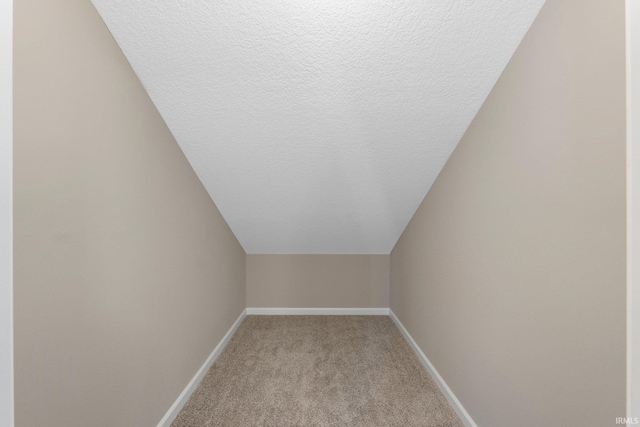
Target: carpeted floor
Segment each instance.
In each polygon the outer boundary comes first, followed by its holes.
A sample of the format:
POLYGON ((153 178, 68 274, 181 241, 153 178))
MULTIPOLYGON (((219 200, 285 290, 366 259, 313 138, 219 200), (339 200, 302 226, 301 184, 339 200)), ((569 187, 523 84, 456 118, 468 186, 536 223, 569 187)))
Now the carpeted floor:
POLYGON ((459 419, 389 317, 383 316, 247 316, 173 423, 171 427, 254 426, 286 427, 291 426, 395 426, 464 427, 459 419))

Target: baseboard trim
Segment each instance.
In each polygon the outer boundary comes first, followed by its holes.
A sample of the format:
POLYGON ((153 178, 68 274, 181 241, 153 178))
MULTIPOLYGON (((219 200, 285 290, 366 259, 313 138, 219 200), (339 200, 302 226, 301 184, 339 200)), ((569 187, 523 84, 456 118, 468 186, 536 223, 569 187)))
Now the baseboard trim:
POLYGON ((215 348, 202 366, 188 384, 164 416, 157 425, 157 427, 169 427, 197 386, 215 361, 235 332, 248 312, 245 308, 229 330, 215 348))
POLYGON ((246 309, 247 315, 381 315, 385 316, 389 315, 389 308, 263 308, 249 307, 246 309))
POLYGON ((423 352, 391 309, 389 309, 389 315, 398 328, 432 377, 455 411, 463 423, 467 427, 478 427, 471 417, 449 387, 423 352))

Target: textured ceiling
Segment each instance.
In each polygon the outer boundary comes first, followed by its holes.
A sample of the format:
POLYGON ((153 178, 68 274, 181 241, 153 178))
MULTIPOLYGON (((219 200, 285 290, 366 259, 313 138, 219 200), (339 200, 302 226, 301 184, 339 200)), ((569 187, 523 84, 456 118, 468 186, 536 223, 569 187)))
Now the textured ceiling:
POLYGON ((200 178, 247 253, 389 253, 481 105, 545 0, 259 0, 250 2, 194 0, 92 0, 200 178))

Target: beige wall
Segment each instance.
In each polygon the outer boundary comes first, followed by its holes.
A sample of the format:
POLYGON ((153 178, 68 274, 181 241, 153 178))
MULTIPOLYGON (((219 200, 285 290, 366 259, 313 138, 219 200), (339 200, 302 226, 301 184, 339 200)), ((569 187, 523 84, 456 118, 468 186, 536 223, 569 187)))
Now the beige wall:
POLYGON ((15 179, 15 360, 16 426, 21 427, 44 426, 50 427, 155 426, 245 307, 244 253, 191 168, 104 24, 88 0, 23 0, 15 3, 15 105, 15 179))
POLYGON ((627 381, 629 385, 627 399, 629 404, 628 411, 633 416, 640 416, 640 273, 640 151, 640 42, 640 2, 628 0, 626 4, 627 24, 626 28, 627 56, 627 110, 628 148, 627 203, 628 274, 627 279, 628 288, 627 335, 627 381))
POLYGON ((256 255, 246 255, 247 307, 326 308, 384 308, 389 306, 389 255, 256 255))
POLYGON ((612 426, 625 412, 625 89, 624 0, 549 0, 391 254, 391 307, 479 426, 496 427, 612 426))

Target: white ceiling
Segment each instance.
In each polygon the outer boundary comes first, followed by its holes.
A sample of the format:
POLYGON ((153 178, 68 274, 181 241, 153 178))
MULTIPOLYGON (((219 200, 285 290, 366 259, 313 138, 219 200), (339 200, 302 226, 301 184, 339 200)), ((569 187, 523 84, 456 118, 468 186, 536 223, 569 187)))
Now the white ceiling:
POLYGON ((247 253, 302 253, 385 254, 389 253, 494 84, 545 0, 293 0, 221 1, 199 0, 92 0, 200 178, 247 253))

